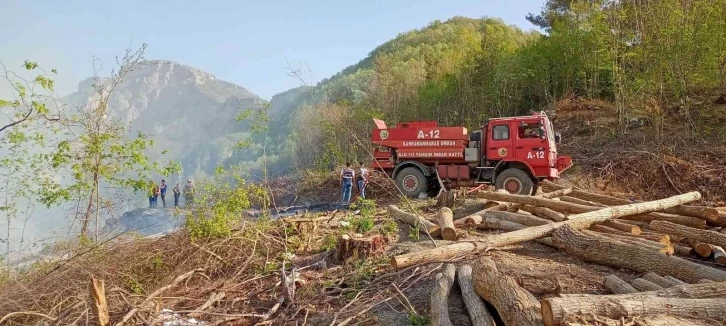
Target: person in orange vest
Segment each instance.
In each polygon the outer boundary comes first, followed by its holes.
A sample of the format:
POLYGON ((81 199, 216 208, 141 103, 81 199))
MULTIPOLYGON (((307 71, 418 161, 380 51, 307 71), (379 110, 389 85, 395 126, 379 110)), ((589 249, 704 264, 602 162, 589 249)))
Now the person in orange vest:
POLYGON ((342 199, 342 202, 346 203, 350 202, 353 183, 355 172, 351 167, 351 163, 349 161, 341 172, 342 199))

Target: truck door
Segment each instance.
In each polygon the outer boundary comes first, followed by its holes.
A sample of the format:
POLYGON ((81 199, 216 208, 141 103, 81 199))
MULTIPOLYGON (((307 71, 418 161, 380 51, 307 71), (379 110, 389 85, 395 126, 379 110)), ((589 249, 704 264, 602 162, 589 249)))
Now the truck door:
POLYGON ((513 139, 509 122, 493 122, 489 124, 488 133, 488 140, 486 144, 487 148, 487 158, 490 160, 501 160, 514 157, 515 154, 512 147, 513 139))
POLYGON ((545 127, 538 118, 530 121, 522 121, 517 124, 517 130, 514 136, 515 142, 514 146, 517 158, 527 162, 536 170, 539 168, 545 168, 549 167, 549 163, 548 140, 545 127))

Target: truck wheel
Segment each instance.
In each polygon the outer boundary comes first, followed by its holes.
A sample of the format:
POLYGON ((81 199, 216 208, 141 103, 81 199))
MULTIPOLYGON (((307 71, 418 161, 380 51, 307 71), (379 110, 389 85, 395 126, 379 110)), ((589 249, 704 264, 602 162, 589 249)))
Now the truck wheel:
POLYGON ((408 197, 416 198, 422 193, 426 193, 428 189, 428 180, 423 174, 421 170, 415 167, 408 167, 403 169, 397 174, 396 179, 396 186, 408 197))
POLYGON ((515 168, 511 168, 503 171, 496 176, 495 185, 495 189, 503 189, 512 194, 531 195, 534 188, 533 182, 529 175, 525 171, 515 168))

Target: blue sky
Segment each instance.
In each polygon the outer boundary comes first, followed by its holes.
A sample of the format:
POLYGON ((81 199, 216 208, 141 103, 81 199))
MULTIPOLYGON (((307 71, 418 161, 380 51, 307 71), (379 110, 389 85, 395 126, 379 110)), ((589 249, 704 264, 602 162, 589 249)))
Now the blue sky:
POLYGON ((375 47, 402 32, 423 27, 433 20, 445 20, 457 15, 477 18, 482 16, 497 17, 526 29, 535 28, 523 18, 529 12, 539 12, 545 0, 482 0, 474 1, 452 0, 443 1, 417 0, 373 0, 352 2, 331 0, 199 1, 151 1, 129 0, 109 2, 100 1, 2 0, 0 24, 3 39, 0 43, 0 61, 10 67, 18 67, 26 59, 37 61, 46 67, 58 69, 57 92, 63 95, 75 91, 79 81, 92 75, 91 57, 97 56, 104 62, 104 72, 108 72, 114 63, 114 56, 123 54, 125 48, 147 43, 146 58, 173 60, 211 73, 221 79, 236 83, 269 100, 272 95, 300 85, 298 81, 287 75, 287 63, 309 67, 313 83, 330 76, 363 58, 375 47))

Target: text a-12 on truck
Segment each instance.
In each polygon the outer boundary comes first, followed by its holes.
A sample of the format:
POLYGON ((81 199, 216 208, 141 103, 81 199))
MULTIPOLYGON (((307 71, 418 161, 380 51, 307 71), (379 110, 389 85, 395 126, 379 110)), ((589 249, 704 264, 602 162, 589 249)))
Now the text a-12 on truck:
POLYGON ((408 197, 419 197, 425 194, 436 194, 442 186, 448 189, 464 187, 474 187, 484 184, 493 184, 496 189, 504 189, 511 194, 532 195, 536 193, 539 182, 545 179, 552 180, 559 178, 561 173, 572 166, 572 159, 568 156, 558 156, 557 145, 561 137, 554 132, 552 123, 544 112, 534 112, 533 115, 490 119, 485 125, 469 134, 466 127, 440 127, 436 121, 402 122, 389 129, 383 121, 374 118, 375 127, 371 136, 374 147, 374 161, 371 168, 384 171, 394 180, 401 192, 408 197))

